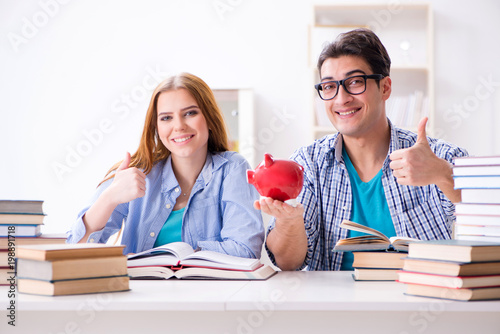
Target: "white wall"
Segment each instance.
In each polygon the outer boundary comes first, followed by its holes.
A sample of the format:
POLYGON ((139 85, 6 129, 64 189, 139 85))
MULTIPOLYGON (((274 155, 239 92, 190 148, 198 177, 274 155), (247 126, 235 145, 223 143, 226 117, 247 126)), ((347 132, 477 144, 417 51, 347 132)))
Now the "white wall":
MULTIPOLYGON (((310 142, 309 73, 307 66, 307 32, 313 1, 261 0, 123 1, 27 0, 21 2, 0 0, 0 48, 1 52, 0 81, 0 199, 44 199, 47 216, 44 232, 65 231, 70 227, 77 213, 91 195, 109 167, 123 157, 125 151, 136 151, 150 94, 155 84, 169 74, 186 71, 201 76, 212 88, 251 88, 255 91, 257 161, 267 151, 280 158, 287 158, 296 147, 310 142)), ((500 4, 494 0, 458 4, 451 0, 432 1, 435 11, 435 46, 436 120, 441 136, 466 148, 474 155, 500 154, 500 137, 494 131, 500 124, 500 118, 493 113, 500 105, 500 68, 497 63, 500 47, 498 43, 500 4), (483 80, 493 82, 486 87, 483 80)))

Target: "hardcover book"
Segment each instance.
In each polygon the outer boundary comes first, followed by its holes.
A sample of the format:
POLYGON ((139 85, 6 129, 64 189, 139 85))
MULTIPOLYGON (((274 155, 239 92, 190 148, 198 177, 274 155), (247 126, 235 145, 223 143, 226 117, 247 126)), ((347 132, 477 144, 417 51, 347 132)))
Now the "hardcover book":
POLYGON ((454 176, 454 183, 455 189, 465 189, 469 188, 478 189, 484 188, 485 189, 495 189, 500 188, 500 175, 491 176, 489 175, 482 175, 478 176, 454 176))
POLYGON ((494 287, 500 287, 500 275, 491 275, 469 276, 451 276, 405 271, 403 270, 399 272, 398 282, 427 285, 451 288, 471 288, 494 287))
POLYGON ((500 237, 500 220, 499 218, 498 225, 494 226, 494 225, 489 226, 487 225, 467 225, 459 224, 455 225, 455 235, 472 235, 489 236, 493 236, 500 237))
POLYGON ((495 243, 500 243, 500 236, 479 235, 463 235, 459 234, 455 236, 455 240, 472 241, 486 242, 495 243))
POLYGON ((65 280, 46 281, 20 278, 17 280, 18 290, 21 293, 52 296, 94 293, 99 293, 125 291, 129 291, 129 277, 126 275, 122 276, 100 277, 65 280))
POLYGON ((129 254, 127 263, 128 267, 151 266, 170 266, 176 267, 181 266, 202 267, 237 270, 242 270, 251 271, 263 266, 259 259, 243 258, 220 253, 211 251, 199 251, 195 252, 193 248, 187 243, 183 242, 174 242, 135 254, 129 254))
POLYGON ((368 235, 342 239, 337 242, 334 248, 334 251, 350 251, 373 250, 390 250, 407 251, 409 243, 418 242, 421 240, 407 237, 393 237, 389 238, 382 233, 374 229, 345 219, 341 224, 340 227, 347 229, 364 233, 367 233, 368 235))
POLYGON ((500 165, 500 156, 468 156, 464 157, 456 157, 453 162, 455 167, 456 166, 473 166, 496 165, 500 165))
POLYGON ((378 252, 364 251, 362 252, 353 252, 353 262, 352 266, 355 268, 360 268, 399 269, 403 268, 404 262, 403 258, 407 257, 407 252, 392 252, 380 251, 378 252))
POLYGON ((500 165, 466 165, 462 166, 453 166, 453 176, 464 176, 493 175, 500 175, 500 165))
POLYGON ((89 258, 104 257, 119 256, 123 255, 123 250, 125 246, 121 245, 116 246, 103 244, 92 243, 82 243, 78 244, 50 244, 28 245, 18 246, 16 253, 16 258, 29 259, 43 261, 49 261, 66 259, 89 258))
POLYGON ((42 205, 43 207, 43 201, 39 200, 0 200, 0 213, 10 213, 33 214, 43 214, 42 205))
POLYGON ((493 300, 500 299, 500 287, 480 288, 460 288, 462 289, 431 286, 416 284, 406 284, 406 294, 413 296, 429 297, 441 299, 445 299, 462 301, 483 300, 493 300))
POLYGON ((408 271, 427 273, 440 275, 457 276, 491 275, 500 275, 500 261, 494 262, 462 262, 438 260, 432 260, 406 257, 404 260, 403 270, 408 271))
POLYGON ((41 214, 30 214, 12 213, 6 214, 8 213, 0 213, 0 224, 11 225, 36 225, 43 224, 43 222, 45 215, 41 214))
POLYGON ((455 240, 431 240, 410 244, 408 253, 409 257, 414 258, 463 262, 475 262, 500 261, 500 243, 483 242, 479 241, 455 240))
POLYGON ((484 203, 486 204, 472 203, 466 203, 463 202, 455 204, 455 214, 475 215, 479 216, 486 215, 494 215, 498 216, 499 221, 500 219, 500 204, 484 203))
POLYGON ((173 267, 156 266, 138 267, 128 267, 128 275, 133 279, 168 279, 172 278, 185 279, 211 279, 234 280, 264 280, 274 275, 276 271, 268 265, 264 265, 252 271, 232 270, 198 267, 180 267, 180 269, 173 267))
POLYGON ((50 281, 55 280, 61 280, 85 278, 95 277, 127 275, 126 256, 122 255, 121 256, 86 258, 68 259, 49 261, 42 261, 19 258, 17 261, 17 277, 22 278, 50 281))
POLYGON ((466 225, 489 226, 500 226, 500 215, 491 215, 487 214, 481 215, 466 214, 462 214, 456 213, 456 225, 466 225))
MULTIPOLYGON (((49 234, 43 233, 37 237, 17 237, 13 240, 10 240, 17 246, 29 245, 36 244, 65 244, 66 240, 66 234, 62 233, 55 233, 49 234)), ((9 239, 5 237, 0 239, 0 249, 7 249, 9 246, 9 239)))
POLYGON ((489 189, 484 188, 484 189, 461 189, 462 197, 462 203, 469 203, 492 204, 500 204, 500 188, 493 188, 489 189))
POLYGON ((6 225, 0 225, 0 237, 7 237, 11 236, 18 237, 37 237, 41 235, 41 225, 15 225, 10 224, 6 225))
POLYGON ((354 268, 353 277, 355 281, 394 281, 398 279, 398 273, 399 269, 387 269, 365 268, 354 268))

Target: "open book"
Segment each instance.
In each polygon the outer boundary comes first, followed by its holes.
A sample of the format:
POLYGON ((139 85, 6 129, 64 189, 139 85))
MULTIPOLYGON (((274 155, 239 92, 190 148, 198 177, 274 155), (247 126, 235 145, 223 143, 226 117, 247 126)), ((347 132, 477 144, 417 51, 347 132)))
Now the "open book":
POLYGON ((128 255, 127 266, 129 275, 134 278, 160 278, 167 279, 172 277, 183 278, 206 278, 229 279, 265 279, 273 275, 275 272, 271 267, 263 265, 259 259, 254 259, 238 257, 211 251, 199 251, 195 252, 189 244, 184 242, 174 242, 135 254, 128 255))
POLYGON ((367 233, 368 235, 353 237, 339 240, 334 247, 334 251, 350 251, 373 250, 385 250, 408 251, 408 244, 411 242, 417 242, 421 240, 407 237, 398 237, 398 236, 389 238, 382 233, 374 229, 345 219, 341 224, 340 227, 347 229, 364 233, 367 233))
POLYGON ((171 278, 186 279, 214 279, 237 280, 264 280, 270 277, 276 273, 274 269, 267 265, 263 265, 257 269, 252 271, 232 270, 198 267, 168 267, 158 266, 136 267, 128 267, 128 275, 133 279, 167 279, 171 278))

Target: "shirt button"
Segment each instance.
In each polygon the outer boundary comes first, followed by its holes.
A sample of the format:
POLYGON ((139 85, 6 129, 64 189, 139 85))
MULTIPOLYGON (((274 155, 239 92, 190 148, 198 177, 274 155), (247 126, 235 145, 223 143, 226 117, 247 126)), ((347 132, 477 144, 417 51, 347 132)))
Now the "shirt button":
POLYGON ((179 188, 175 188, 175 192, 179 192, 180 191, 179 188))
POLYGON ((93 238, 89 240, 91 241, 89 242, 94 243, 95 240, 93 238))
POLYGON ((347 210, 347 207, 345 206, 344 205, 342 209, 344 210, 347 210))
POLYGON ((151 237, 154 237, 155 235, 154 231, 153 233, 152 231, 150 234, 151 237))
POLYGON ((169 205, 168 203, 166 206, 167 209, 170 209, 171 207, 170 203, 169 205))

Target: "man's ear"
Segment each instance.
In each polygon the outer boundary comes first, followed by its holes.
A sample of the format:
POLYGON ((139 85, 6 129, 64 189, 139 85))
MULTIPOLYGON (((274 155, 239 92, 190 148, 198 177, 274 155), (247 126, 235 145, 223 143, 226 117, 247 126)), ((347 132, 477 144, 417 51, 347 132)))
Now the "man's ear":
POLYGON ((381 90, 382 94, 382 98, 383 100, 387 100, 390 96, 392 91, 392 81, 390 77, 388 76, 387 76, 380 81, 381 90))

